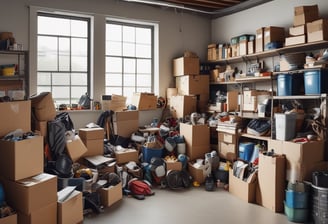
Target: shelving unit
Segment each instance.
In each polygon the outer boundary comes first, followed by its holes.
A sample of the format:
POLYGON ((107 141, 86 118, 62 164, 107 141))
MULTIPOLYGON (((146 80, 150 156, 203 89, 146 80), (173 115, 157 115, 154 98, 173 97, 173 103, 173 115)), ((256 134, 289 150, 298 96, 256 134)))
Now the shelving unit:
POLYGON ((10 76, 4 76, 0 75, 0 89, 1 91, 5 91, 6 95, 8 94, 8 90, 24 90, 26 99, 29 95, 29 62, 28 51, 0 51, 0 66, 3 64, 15 64, 17 68, 14 75, 10 76))

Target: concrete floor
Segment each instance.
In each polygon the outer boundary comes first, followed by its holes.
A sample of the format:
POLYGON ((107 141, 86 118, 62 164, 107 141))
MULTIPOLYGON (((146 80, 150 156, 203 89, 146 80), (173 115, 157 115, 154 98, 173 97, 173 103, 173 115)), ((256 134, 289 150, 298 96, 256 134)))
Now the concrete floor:
POLYGON ((146 197, 145 200, 139 200, 125 196, 123 196, 123 199, 110 207, 106 208, 103 213, 96 215, 93 214, 85 216, 84 224, 174 224, 178 223, 185 224, 210 224, 214 223, 227 224, 243 224, 247 223, 256 224, 285 224, 290 223, 285 215, 281 213, 275 213, 268 209, 258 205, 248 203, 240 199, 223 189, 219 188, 212 192, 205 191, 204 187, 202 186, 197 188, 193 187, 187 190, 175 191, 164 189, 154 188, 155 195, 146 197))

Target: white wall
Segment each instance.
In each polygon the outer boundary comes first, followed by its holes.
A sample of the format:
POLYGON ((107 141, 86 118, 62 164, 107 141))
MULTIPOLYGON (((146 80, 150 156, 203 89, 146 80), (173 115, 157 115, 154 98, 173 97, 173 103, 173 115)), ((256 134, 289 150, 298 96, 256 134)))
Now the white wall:
POLYGON ((274 0, 269 2, 247 10, 223 17, 212 20, 212 27, 211 42, 229 42, 232 37, 238 36, 244 34, 255 34, 256 30, 261 27, 272 26, 276 26, 285 27, 286 31, 293 25, 294 9, 295 6, 307 5, 311 5, 318 4, 320 17, 324 18, 328 18, 328 0, 274 0))

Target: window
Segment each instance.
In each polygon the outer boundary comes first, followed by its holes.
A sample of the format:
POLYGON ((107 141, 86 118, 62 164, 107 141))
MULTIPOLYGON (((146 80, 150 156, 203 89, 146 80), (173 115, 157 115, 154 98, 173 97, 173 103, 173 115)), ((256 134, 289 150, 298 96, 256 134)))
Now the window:
POLYGON ((90 19, 63 15, 58 15, 42 13, 38 13, 37 52, 37 93, 46 91, 51 92, 54 99, 57 105, 62 104, 70 105, 77 104, 80 96, 90 91, 90 56, 90 19))
POLYGON ((154 86, 154 67, 153 52, 154 46, 153 42, 154 31, 154 27, 150 25, 133 24, 114 21, 108 21, 106 25, 106 95, 116 94, 128 97, 132 96, 134 92, 153 92, 154 86))

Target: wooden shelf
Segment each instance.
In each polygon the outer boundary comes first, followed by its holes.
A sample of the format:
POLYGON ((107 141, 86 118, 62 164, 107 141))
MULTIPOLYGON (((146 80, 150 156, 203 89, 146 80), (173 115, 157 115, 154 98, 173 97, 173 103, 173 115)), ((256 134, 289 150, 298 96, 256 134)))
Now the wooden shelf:
POLYGON ((228 85, 244 83, 249 83, 258 82, 269 81, 271 80, 271 76, 264 76, 260 77, 248 77, 238 78, 234 80, 236 81, 219 82, 212 82, 209 84, 214 85, 228 85))
POLYGON ((267 136, 256 136, 251 134, 243 133, 239 136, 244 137, 255 139, 267 141, 271 139, 271 137, 267 136))

